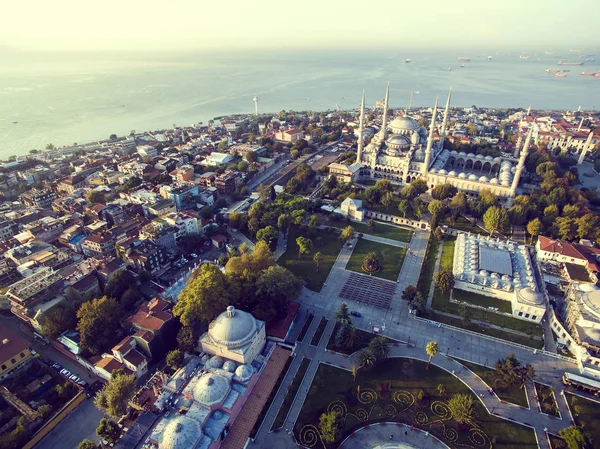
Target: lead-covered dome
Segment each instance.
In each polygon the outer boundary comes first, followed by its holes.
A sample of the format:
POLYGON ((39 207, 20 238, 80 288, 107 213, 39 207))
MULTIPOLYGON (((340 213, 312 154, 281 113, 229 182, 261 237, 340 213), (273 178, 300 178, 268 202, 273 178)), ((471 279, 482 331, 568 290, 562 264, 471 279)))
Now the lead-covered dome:
POLYGON ((250 365, 241 365, 236 369, 235 374, 239 381, 240 379, 243 383, 244 382, 250 379, 254 373, 255 372, 254 368, 250 365))
POLYGON ((233 306, 229 306, 226 311, 222 313, 209 325, 208 334, 216 343, 223 345, 229 348, 235 348, 243 346, 251 340, 258 331, 258 327, 255 318, 250 314, 240 310, 236 310, 233 306))
POLYGON ((213 373, 206 373, 201 376, 193 388, 193 397, 195 401, 207 406, 209 406, 220 403, 225 399, 229 391, 230 387, 228 379, 221 375, 213 373))
POLYGON ((393 135, 387 139, 386 143, 387 145, 395 148, 399 147, 402 148, 406 147, 407 149, 410 145, 410 141, 405 137, 401 135, 393 135))
POLYGON ((534 305, 544 305, 544 299, 542 294, 528 287, 524 288, 518 290, 519 299, 523 302, 534 305))
POLYGON ((397 117, 393 120, 392 120, 388 126, 388 128, 392 133, 397 134, 402 134, 415 131, 418 131, 420 127, 416 121, 410 117, 405 116, 401 117, 397 117))
POLYGON ((191 447, 194 447, 197 441, 202 438, 202 429, 199 422, 193 419, 188 418, 183 415, 177 415, 167 423, 164 429, 160 445, 161 449, 187 449, 191 447))

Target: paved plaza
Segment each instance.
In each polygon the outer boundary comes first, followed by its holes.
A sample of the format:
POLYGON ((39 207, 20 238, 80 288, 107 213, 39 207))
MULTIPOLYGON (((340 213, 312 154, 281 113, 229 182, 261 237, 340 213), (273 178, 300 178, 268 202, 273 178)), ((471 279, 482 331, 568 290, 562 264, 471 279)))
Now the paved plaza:
POLYGON ((355 432, 343 441, 338 449, 448 449, 448 446, 436 439, 427 432, 415 429, 405 424, 399 423, 381 423, 367 426, 355 432))

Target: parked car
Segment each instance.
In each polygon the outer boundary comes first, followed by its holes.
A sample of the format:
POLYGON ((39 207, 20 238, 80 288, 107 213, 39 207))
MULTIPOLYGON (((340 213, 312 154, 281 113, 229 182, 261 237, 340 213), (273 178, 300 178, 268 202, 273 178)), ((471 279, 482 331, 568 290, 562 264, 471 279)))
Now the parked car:
POLYGON ((55 369, 60 372, 63 369, 61 365, 57 363, 55 363, 51 366, 55 369))
POLYGON ((192 253, 189 255, 193 258, 197 258, 199 256, 197 254, 193 253, 192 253))
POLYGON ((351 315, 357 317, 362 317, 362 314, 359 312, 355 311, 351 311, 350 314, 351 315))
POLYGON ((65 369, 61 371, 61 375, 62 373, 65 377, 69 378, 72 374, 71 372, 65 369))

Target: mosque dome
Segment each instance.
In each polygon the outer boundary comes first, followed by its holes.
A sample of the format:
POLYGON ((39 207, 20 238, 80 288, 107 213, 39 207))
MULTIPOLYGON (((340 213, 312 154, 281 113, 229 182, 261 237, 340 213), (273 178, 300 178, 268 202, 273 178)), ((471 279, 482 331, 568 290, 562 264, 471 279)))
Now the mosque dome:
POLYGON ((199 422, 193 419, 188 418, 183 415, 176 415, 165 426, 162 436, 162 441, 160 444, 161 449, 186 449, 192 447, 194 447, 197 441, 202 438, 202 429, 199 422))
POLYGON ((437 173, 437 169, 433 168, 432 167, 429 171, 430 174, 433 174, 437 173))
POLYGON ((480 154, 478 154, 474 157, 477 159, 484 159, 484 156, 480 154))
POLYGON ((448 175, 449 176, 455 177, 456 176, 456 172, 453 170, 449 172, 448 175))
POLYGON ((208 369, 220 369, 223 365, 224 362, 222 358, 218 356, 212 356, 205 362, 204 367, 208 369))
POLYGON ((389 123, 388 128, 392 133, 397 134, 403 134, 419 130, 419 125, 413 118, 406 116, 397 117, 389 123))
POLYGON ((499 157, 495 157, 493 160, 495 161, 493 162, 500 162, 503 160, 499 157))
POLYGON ((195 401, 209 407, 215 404, 220 403, 225 399, 230 389, 229 382, 224 376, 213 373, 206 373, 200 377, 193 389, 193 397, 195 401))
POLYGON ((438 173, 441 175, 446 175, 447 173, 448 172, 444 169, 440 169, 438 173))
POLYGON ((462 179, 466 179, 467 175, 463 172, 461 172, 460 174, 459 172, 458 178, 462 179))
POLYGON ((246 381, 250 379, 254 372, 254 368, 253 368, 249 365, 241 365, 236 369, 235 373, 236 377, 245 382, 246 381))
POLYGON ((489 184, 498 185, 499 183, 499 182, 497 178, 492 178, 489 182, 491 183, 489 184))
POLYGON ((410 145, 410 141, 405 137, 401 135, 393 135, 387 139, 386 144, 389 146, 398 148, 399 147, 409 147, 410 145))
POLYGON ((456 156, 454 155, 458 155, 458 152, 456 150, 452 150, 451 152, 450 150, 450 154, 456 156))
POLYGON ((250 314, 241 310, 237 310, 232 306, 228 306, 226 311, 222 313, 214 320, 210 323, 208 333, 212 340, 221 345, 231 348, 237 348, 243 346, 251 340, 256 335, 258 328, 255 318, 250 314))
POLYGON ((470 174, 472 175, 469 175, 468 179, 471 180, 476 181, 478 179, 476 175, 474 174, 470 174))
POLYGON ((493 157, 488 155, 489 156, 485 156, 485 160, 488 161, 493 161, 494 159, 493 157))
POLYGON ((479 182, 483 182, 487 183, 489 181, 487 177, 486 176, 482 176, 479 178, 479 182))
POLYGON ((544 299, 542 294, 531 289, 532 288, 526 287, 528 288, 523 288, 517 291, 518 296, 521 301, 527 303, 534 305, 544 305, 544 299))
POLYGON ((223 365, 222 369, 229 372, 233 373, 235 371, 236 367, 236 363, 230 360, 226 360, 223 364, 223 365))

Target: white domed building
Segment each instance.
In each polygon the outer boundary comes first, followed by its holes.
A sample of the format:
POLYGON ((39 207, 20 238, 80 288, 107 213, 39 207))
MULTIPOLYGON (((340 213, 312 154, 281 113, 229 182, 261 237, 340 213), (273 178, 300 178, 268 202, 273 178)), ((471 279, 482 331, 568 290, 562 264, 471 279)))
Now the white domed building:
POLYGON ((244 364, 251 364, 260 353, 266 343, 265 322, 256 319, 249 313, 236 309, 232 306, 228 306, 226 311, 222 313, 210 323, 208 331, 201 336, 199 340, 202 352, 244 364))

